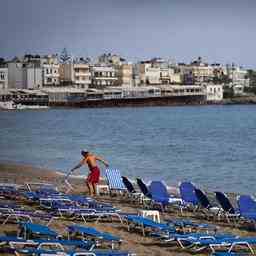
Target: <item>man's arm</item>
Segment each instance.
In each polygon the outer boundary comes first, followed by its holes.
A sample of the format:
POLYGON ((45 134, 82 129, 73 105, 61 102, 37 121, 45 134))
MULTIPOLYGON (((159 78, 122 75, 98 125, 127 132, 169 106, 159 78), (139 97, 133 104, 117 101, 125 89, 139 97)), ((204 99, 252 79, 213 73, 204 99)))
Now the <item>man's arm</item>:
POLYGON ((70 170, 71 173, 82 166, 83 164, 83 160, 81 160, 75 167, 70 170))
POLYGON ((96 160, 100 161, 101 162, 107 167, 109 166, 108 162, 107 162, 102 158, 98 156, 95 156, 96 160))

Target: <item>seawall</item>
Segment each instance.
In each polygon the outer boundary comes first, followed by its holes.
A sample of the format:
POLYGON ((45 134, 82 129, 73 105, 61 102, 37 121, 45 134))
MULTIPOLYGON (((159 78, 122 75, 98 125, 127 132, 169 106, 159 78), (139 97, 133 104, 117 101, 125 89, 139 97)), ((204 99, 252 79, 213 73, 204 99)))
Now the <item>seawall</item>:
POLYGON ((90 108, 97 107, 95 108, 106 107, 132 107, 161 106, 184 105, 194 105, 205 104, 205 98, 203 95, 195 96, 182 96, 156 97, 134 98, 124 98, 110 99, 88 100, 76 102, 52 102, 49 104, 50 106, 69 107, 90 108))

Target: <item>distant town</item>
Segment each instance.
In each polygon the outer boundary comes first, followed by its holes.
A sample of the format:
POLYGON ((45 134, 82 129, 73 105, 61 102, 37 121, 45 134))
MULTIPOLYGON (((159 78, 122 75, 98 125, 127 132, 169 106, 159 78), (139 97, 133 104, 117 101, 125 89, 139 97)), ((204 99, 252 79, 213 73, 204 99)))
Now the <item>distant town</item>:
POLYGON ((94 60, 81 57, 71 57, 65 47, 60 55, 56 54, 44 56, 28 54, 8 60, 0 58, 0 102, 11 101, 18 103, 30 105, 77 106, 93 106, 93 102, 97 102, 97 106, 112 101, 125 105, 128 99, 130 104, 137 103, 141 104, 150 97, 152 103, 157 98, 156 105, 164 105, 164 101, 169 104, 174 103, 215 103, 222 102, 225 98, 246 97, 254 97, 256 90, 256 70, 247 70, 235 64, 206 63, 207 61, 199 57, 189 63, 180 63, 159 58, 154 58, 133 63, 120 56, 111 53, 103 54, 94 60))

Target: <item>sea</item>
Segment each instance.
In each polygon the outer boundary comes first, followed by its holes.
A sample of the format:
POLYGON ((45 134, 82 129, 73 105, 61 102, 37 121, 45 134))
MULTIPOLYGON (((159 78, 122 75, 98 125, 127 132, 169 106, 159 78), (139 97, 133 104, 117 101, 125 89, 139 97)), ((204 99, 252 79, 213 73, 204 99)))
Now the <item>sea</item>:
MULTIPOLYGON (((121 174, 135 180, 137 176, 148 182, 155 180, 163 180, 168 186, 177 186, 182 181, 191 181, 201 188, 210 191, 220 190, 226 192, 247 193, 256 194, 256 105, 213 105, 209 106, 183 106, 161 107, 77 109, 67 108, 40 110, 0 111, 0 161, 31 165, 55 170, 66 173, 81 160, 80 150, 90 151, 100 156, 110 163, 110 168, 120 169, 121 174)), ((88 169, 82 166, 76 175, 87 175, 88 169)), ((102 177, 104 175, 104 165, 100 164, 102 177)))

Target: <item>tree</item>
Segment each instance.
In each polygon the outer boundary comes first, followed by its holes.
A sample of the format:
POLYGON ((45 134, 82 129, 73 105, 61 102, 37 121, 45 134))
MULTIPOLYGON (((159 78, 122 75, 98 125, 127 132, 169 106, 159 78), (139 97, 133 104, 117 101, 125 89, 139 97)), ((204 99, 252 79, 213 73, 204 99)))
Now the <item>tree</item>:
POLYGON ((60 57, 60 61, 63 63, 66 63, 70 61, 71 59, 71 55, 69 55, 67 50, 68 49, 64 48, 61 53, 60 57))
POLYGON ((6 62, 4 58, 0 57, 0 65, 3 64, 7 63, 6 62))

